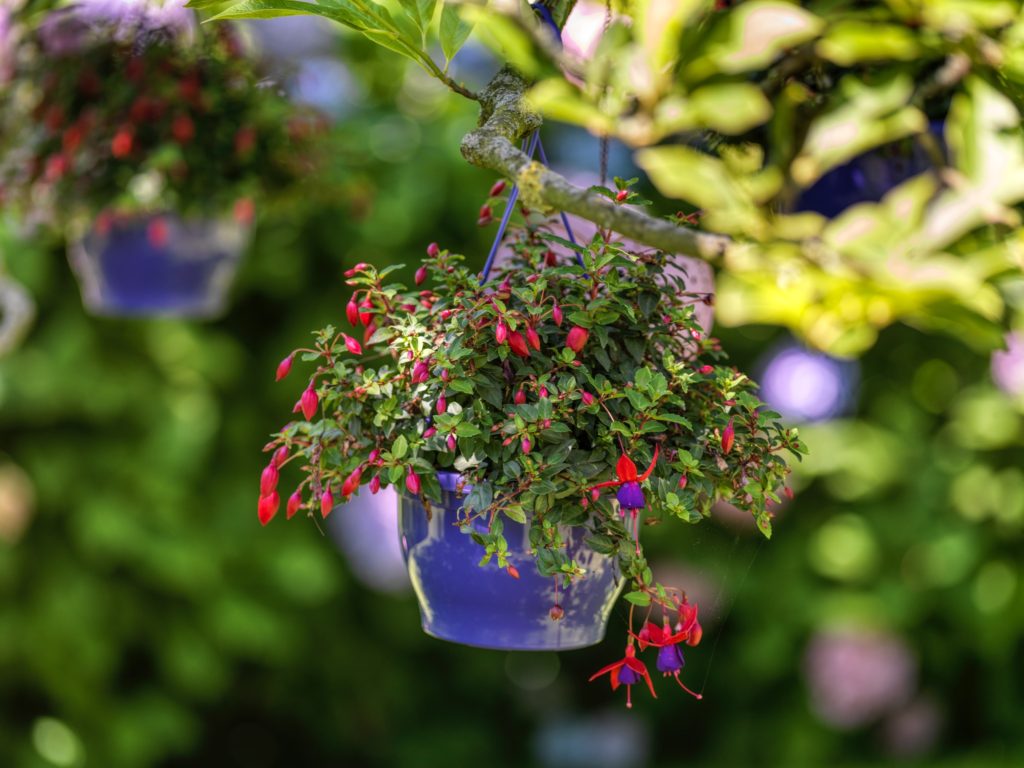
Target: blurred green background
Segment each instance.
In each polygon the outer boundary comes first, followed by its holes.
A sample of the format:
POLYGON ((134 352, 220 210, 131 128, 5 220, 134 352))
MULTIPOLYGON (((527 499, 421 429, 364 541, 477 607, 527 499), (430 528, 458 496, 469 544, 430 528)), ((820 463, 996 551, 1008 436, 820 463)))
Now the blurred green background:
MULTIPOLYGON (((388 56, 348 39, 351 80, 339 97, 330 164, 320 180, 338 193, 264 211, 225 318, 211 323, 109 320, 86 316, 60 243, 25 242, 6 227, 1 244, 8 270, 37 298, 39 319, 21 348, 0 364, 0 766, 409 766, 847 766, 870 765, 1011 766, 1024 764, 1024 593, 1020 584, 1024 505, 1022 403, 993 385, 989 358, 950 338, 893 326, 847 375, 854 399, 839 417, 804 428, 811 456, 794 474, 795 499, 782 512, 770 544, 727 513, 698 527, 656 526, 644 532, 663 581, 675 581, 698 597, 707 629, 701 646, 688 652, 687 682, 705 691, 700 703, 660 680, 657 703, 639 695, 633 711, 589 674, 621 653, 625 611, 616 612, 603 646, 562 655, 513 655, 446 644, 423 635, 410 593, 381 593, 359 581, 337 545, 303 517, 261 528, 255 516, 265 437, 287 420, 302 382, 273 383, 276 363, 315 328, 341 320, 348 295, 341 273, 357 261, 413 264, 431 239, 481 259, 494 232, 473 225, 493 178, 463 163, 457 141, 474 124, 476 113, 388 56)), ((756 374, 785 336, 776 328, 716 329, 737 366, 756 374)), ((598 163, 595 143, 548 126, 554 163, 598 163)), ((386 531, 371 533, 364 549, 386 544, 386 531)))

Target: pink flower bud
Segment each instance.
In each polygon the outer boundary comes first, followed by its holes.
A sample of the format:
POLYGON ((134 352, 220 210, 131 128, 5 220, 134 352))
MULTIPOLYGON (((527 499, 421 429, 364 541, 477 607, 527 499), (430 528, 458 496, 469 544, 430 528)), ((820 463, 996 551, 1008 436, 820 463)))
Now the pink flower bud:
POLYGON ((370 340, 373 336, 376 330, 376 325, 372 321, 365 329, 363 335, 363 343, 368 344, 370 340))
POLYGON ((721 442, 723 453, 730 453, 734 440, 734 428, 733 421, 731 418, 722 433, 721 442))
POLYGON ((496 342, 500 345, 504 344, 508 338, 509 332, 508 327, 504 321, 499 320, 495 332, 496 342))
POLYGON ((361 483, 361 468, 357 468, 347 477, 343 483, 341 491, 343 497, 351 496, 359 487, 361 483))
POLYGON ((504 191, 506 184, 503 179, 495 182, 492 186, 489 192, 489 197, 496 197, 504 191))
POLYGON ((258 503, 258 518, 262 525, 266 526, 276 514, 280 504, 279 494, 275 491, 270 492, 272 493, 261 496, 258 503))
POLYGON ((551 419, 545 419, 542 423, 542 427, 545 429, 550 429, 552 424, 552 423, 551 419))
POLYGON ((369 266, 369 264, 362 262, 360 262, 350 269, 345 271, 344 275, 347 279, 353 277, 357 273, 366 270, 369 266))
POLYGON ((320 506, 322 518, 326 518, 331 512, 334 506, 334 498, 329 487, 326 487, 322 493, 320 499, 320 506))
POLYGON ((449 434, 447 441, 447 447, 450 452, 455 452, 457 444, 456 438, 454 434, 449 434))
POLYGON ((279 472, 273 461, 262 470, 260 485, 260 496, 267 496, 276 489, 279 477, 279 472))
POLYGON ((432 241, 427 247, 426 252, 429 257, 434 258, 440 253, 440 249, 438 243, 432 241))
POLYGON ((422 435, 424 439, 428 439, 436 435, 437 431, 435 427, 431 426, 424 431, 422 435))
POLYGON ((539 397, 543 399, 548 398, 549 394, 548 390, 545 386, 541 386, 538 393, 539 397))
POLYGON ((704 375, 709 375, 714 372, 714 368, 710 365, 703 365, 699 370, 700 373, 704 375))
POLYGON ((287 376, 291 369, 294 357, 294 355, 290 354, 279 363, 276 373, 276 381, 280 381, 287 376))
POLYGON ((545 255, 545 265, 548 267, 553 267, 557 266, 557 255, 553 250, 548 250, 545 255))
POLYGON ((316 413, 319 400, 312 381, 308 388, 302 394, 300 400, 300 405, 304 418, 309 422, 316 413))
POLYGON ((427 362, 420 360, 413 366, 412 379, 413 383, 421 383, 426 381, 429 377, 429 368, 427 362))
POLYGON ((579 326, 574 326, 569 332, 567 337, 566 344, 567 347, 577 353, 581 351, 587 342, 589 335, 589 331, 579 326))
POLYGON ((530 352, 527 343, 522 334, 517 331, 511 333, 508 338, 509 345, 513 353, 520 357, 530 357, 530 352))
POLYGON ((359 304, 359 319, 361 324, 365 326, 369 324, 373 316, 373 312, 365 311, 373 308, 373 302, 368 298, 359 304))
POLYGON ((540 351, 541 345, 539 336, 534 328, 531 326, 526 329, 526 336, 529 346, 536 350, 540 351))
POLYGON ((554 621, 560 621, 564 616, 564 609, 560 605, 556 604, 552 606, 549 612, 550 619, 554 621))
POLYGON ((560 327, 563 321, 563 313, 561 308, 559 305, 555 304, 552 311, 552 318, 556 325, 560 327))
POLYGON ((619 190, 617 193, 615 198, 617 202, 623 202, 627 199, 629 194, 628 190, 619 190))
POLYGON ((521 405, 526 403, 527 398, 525 393, 523 389, 518 389, 514 395, 514 403, 517 405, 521 405))
POLYGON ((419 477, 410 465, 405 481, 406 488, 411 495, 418 496, 421 490, 421 482, 419 477))
POLYGON ((788 500, 793 500, 794 496, 793 489, 789 486, 783 486, 783 493, 788 500))
POLYGON ((302 505, 302 497, 300 491, 296 490, 288 499, 286 510, 286 519, 290 519, 298 512, 302 505))
POLYGON ((450 378, 450 371, 447 369, 442 369, 440 375, 441 381, 448 382, 450 378))
POLYGON ((592 394, 587 391, 583 391, 581 398, 584 405, 589 406, 595 402, 595 398, 592 394))
POLYGON ((685 474, 680 477, 678 482, 678 486, 680 490, 685 489, 688 483, 688 479, 685 474))
POLYGON ((591 492, 591 497, 593 501, 598 501, 600 498, 600 491, 596 489, 592 489, 591 492))
POLYGON ((436 405, 436 411, 438 414, 442 414, 446 413, 447 409, 447 402, 444 394, 437 399, 436 405))
POLYGON ((425 266, 421 266, 416 270, 414 278, 416 285, 421 285, 426 279, 427 275, 427 271, 425 266))
POLYGON ((509 565, 505 568, 508 575, 515 579, 519 579, 520 575, 518 570, 515 566, 509 565))
POLYGON ((380 455, 380 450, 375 448, 368 454, 367 461, 369 464, 373 464, 379 459, 380 455))
POLYGON ((353 297, 346 305, 346 315, 348 322, 352 325, 356 325, 359 321, 359 313, 358 306, 353 297))
POLYGON ((485 219, 490 220, 493 214, 492 210, 490 205, 484 204, 480 209, 478 218, 482 220, 485 219))
POLYGON ((521 451, 525 454, 529 454, 531 450, 532 446, 530 440, 527 438, 523 438, 521 441, 521 451))
POLYGON ((281 445, 274 453, 272 457, 272 463, 275 468, 279 468, 286 460, 289 454, 289 450, 287 446, 281 445))
POLYGON ((381 485, 380 477, 375 475, 371 480, 369 484, 369 489, 371 493, 375 495, 379 492, 381 485))
POLYGON ((362 354, 362 348, 359 342, 353 338, 343 334, 344 343, 348 351, 354 354, 362 354))

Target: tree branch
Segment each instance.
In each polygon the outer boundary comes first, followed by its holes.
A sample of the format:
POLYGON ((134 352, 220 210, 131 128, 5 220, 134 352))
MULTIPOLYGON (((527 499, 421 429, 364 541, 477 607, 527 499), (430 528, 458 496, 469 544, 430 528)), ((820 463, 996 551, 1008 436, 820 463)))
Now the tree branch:
POLYGON ((524 204, 529 207, 554 209, 579 216, 626 237, 669 253, 676 253, 712 260, 724 254, 732 240, 724 236, 687 229, 666 220, 650 216, 634 208, 616 204, 603 196, 572 184, 562 176, 534 161, 516 147, 515 143, 541 126, 542 118, 525 105, 523 98, 527 83, 518 73, 507 67, 500 71, 480 94, 481 112, 479 127, 465 136, 460 147, 464 158, 473 165, 498 172, 519 185, 524 204))

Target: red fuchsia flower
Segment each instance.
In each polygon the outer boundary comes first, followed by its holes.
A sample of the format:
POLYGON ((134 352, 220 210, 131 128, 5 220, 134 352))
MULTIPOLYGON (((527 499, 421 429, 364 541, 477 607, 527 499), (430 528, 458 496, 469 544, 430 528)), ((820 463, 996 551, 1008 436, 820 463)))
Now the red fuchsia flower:
POLYGON ((557 264, 557 255, 554 251, 548 250, 545 254, 545 265, 548 267, 555 267, 557 264))
POLYGON ((509 332, 507 324, 500 319, 495 330, 495 336, 496 342, 500 345, 504 344, 508 338, 509 332))
POLYGON ((563 314, 562 310, 558 304, 554 304, 552 311, 552 318, 556 325, 560 327, 563 321, 563 314))
POLYGON ((532 448, 531 441, 527 438, 523 438, 521 441, 521 450, 523 454, 529 454, 532 448))
MULTIPOLYGON (((636 550, 639 555, 639 526, 637 522, 638 511, 647 505, 640 484, 648 478, 656 464, 659 453, 659 447, 656 443, 651 464, 643 474, 638 476, 636 464, 627 456, 623 454, 618 461, 616 468, 617 479, 601 483, 590 488, 592 494, 599 493, 598 489, 606 487, 619 487, 616 497, 620 507, 620 513, 624 515, 628 510, 634 523, 636 550)), ((599 497, 594 495, 595 500, 599 497)))
POLYGON ((545 386, 541 386, 538 392, 539 397, 543 399, 548 398, 549 392, 545 386))
POLYGON ((427 274, 426 266, 422 266, 417 269, 415 273, 414 280, 416 285, 420 285, 426 280, 427 274))
POLYGON ((575 326, 569 331, 565 346, 577 353, 581 351, 586 344, 589 337, 589 331, 579 326, 575 326))
POLYGON ((496 197, 504 191, 505 187, 505 180, 497 180, 492 186, 489 192, 489 197, 496 197))
POLYGON ((435 427, 431 426, 424 431, 422 436, 424 439, 428 439, 436 435, 437 431, 435 427))
POLYGON ((300 400, 300 405, 304 418, 309 422, 316 413, 318 405, 318 396, 315 390, 314 384, 311 382, 307 389, 302 394, 300 400))
POLYGON ((436 403, 436 411, 438 415, 446 413, 447 409, 447 402, 445 396, 441 395, 438 399, 436 403))
POLYGON ((527 399, 526 394, 524 390, 520 388, 515 392, 514 397, 514 404, 519 405, 525 404, 527 399))
POLYGON ((369 489, 371 493, 375 495, 379 492, 381 485, 380 477, 375 475, 371 480, 369 484, 369 489))
POLYGON ((334 506, 334 497, 328 485, 323 491, 320 498, 320 505, 322 518, 326 518, 331 512, 334 506))
POLYGON ((618 191, 615 198, 617 202, 623 202, 627 199, 629 194, 628 190, 623 189, 618 191))
POLYGON ((457 442, 456 438, 454 434, 449 434, 446 442, 448 450, 451 452, 455 452, 457 446, 457 442))
POLYGON ((341 491, 343 497, 349 497, 359 488, 361 481, 362 468, 358 467, 344 480, 341 491))
POLYGON ((592 394, 587 391, 583 391, 581 397, 582 401, 585 406, 590 406, 595 402, 595 398, 592 394))
POLYGON ((412 373, 412 383, 421 383, 426 381, 429 377, 429 367, 426 361, 421 360, 414 365, 412 373))
POLYGON ((683 474, 680 478, 678 482, 678 486, 680 490, 685 489, 688 483, 687 475, 683 474))
POLYGON ((727 454, 731 451, 734 441, 735 432, 732 418, 731 418, 722 433, 721 440, 721 444, 723 453, 727 454))
POLYGON ((300 491, 296 490, 288 499, 286 510, 286 519, 291 519, 300 509, 302 505, 302 497, 300 491))
POLYGON ((287 459, 289 454, 289 450, 287 446, 283 445, 276 450, 272 456, 272 463, 274 467, 279 468, 282 466, 287 459))
POLYGON ((674 633, 669 627, 667 620, 662 628, 652 622, 648 622, 637 636, 640 641, 641 651, 649 645, 659 649, 655 667, 666 676, 672 676, 682 689, 699 700, 703 698, 701 694, 695 693, 690 689, 678 678, 686 662, 679 644, 689 641, 692 626, 696 623, 696 606, 693 606, 693 618, 689 625, 674 633))
POLYGON ((294 360, 294 355, 290 354, 279 363, 276 372, 276 381, 279 381, 286 377, 290 371, 294 360))
POLYGON ((357 304, 353 296, 346 305, 346 315, 347 319, 352 326, 357 325, 359 321, 359 310, 357 304))
POLYGON ((347 335, 342 334, 345 345, 348 351, 353 354, 362 354, 362 348, 359 342, 355 339, 347 335))
POLYGON ((364 301, 359 304, 359 319, 362 325, 367 326, 371 321, 374 314, 368 310, 373 309, 373 302, 367 297, 364 301))
POLYGON ((131 128, 121 128, 115 134, 111 143, 111 152, 114 158, 118 159, 122 159, 129 156, 132 151, 134 143, 134 135, 131 128))
POLYGON ((526 341, 521 333, 517 331, 510 334, 508 340, 509 346, 514 354, 520 357, 530 357, 530 351, 526 341))
POLYGON ((436 257, 440 252, 439 244, 435 242, 431 242, 427 247, 426 252, 428 256, 432 258, 436 257))
POLYGON ((271 493, 260 497, 258 504, 258 518, 262 525, 266 526, 276 514, 279 507, 280 499, 277 491, 272 491, 271 493))
POLYGON ((260 485, 260 492, 261 496, 267 496, 276 489, 279 478, 279 472, 273 461, 262 470, 260 485))
POLYGON ((710 375, 714 370, 711 365, 703 365, 699 370, 700 373, 704 375, 710 375))
POLYGON ((487 226, 493 219, 493 212, 490 205, 485 204, 481 207, 477 223, 480 226, 487 226))
POLYGON ((410 465, 405 480, 405 484, 409 493, 415 496, 419 496, 421 489, 421 482, 419 477, 410 465))
POLYGON ((652 697, 657 698, 652 681, 645 665, 635 655, 635 650, 630 639, 630 643, 626 648, 624 658, 603 668, 590 677, 591 682, 605 674, 610 674, 611 689, 615 691, 621 685, 625 685, 627 689, 627 708, 632 708, 631 693, 631 687, 642 680, 646 683, 652 697))
POLYGON ((532 326, 528 326, 526 332, 526 336, 529 346, 535 350, 539 351, 541 347, 540 339, 538 334, 532 326))
POLYGON ((376 330, 375 323, 371 322, 365 329, 363 335, 363 343, 368 344, 370 340, 373 336, 376 330))

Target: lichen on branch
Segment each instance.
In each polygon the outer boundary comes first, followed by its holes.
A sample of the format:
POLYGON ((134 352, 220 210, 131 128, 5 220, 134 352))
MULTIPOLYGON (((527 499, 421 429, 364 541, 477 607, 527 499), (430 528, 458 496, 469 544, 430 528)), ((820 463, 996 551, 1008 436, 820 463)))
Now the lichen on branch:
POLYGON ((526 104, 524 97, 527 84, 523 77, 509 67, 504 67, 480 94, 481 112, 479 126, 464 137, 461 146, 462 155, 472 165, 497 172, 521 185, 526 205, 537 208, 553 209, 576 215, 626 237, 669 253, 676 253, 712 260, 722 256, 731 241, 728 237, 686 229, 667 220, 653 217, 633 208, 616 204, 600 194, 574 185, 559 174, 530 159, 516 144, 542 125, 542 118, 526 104))

